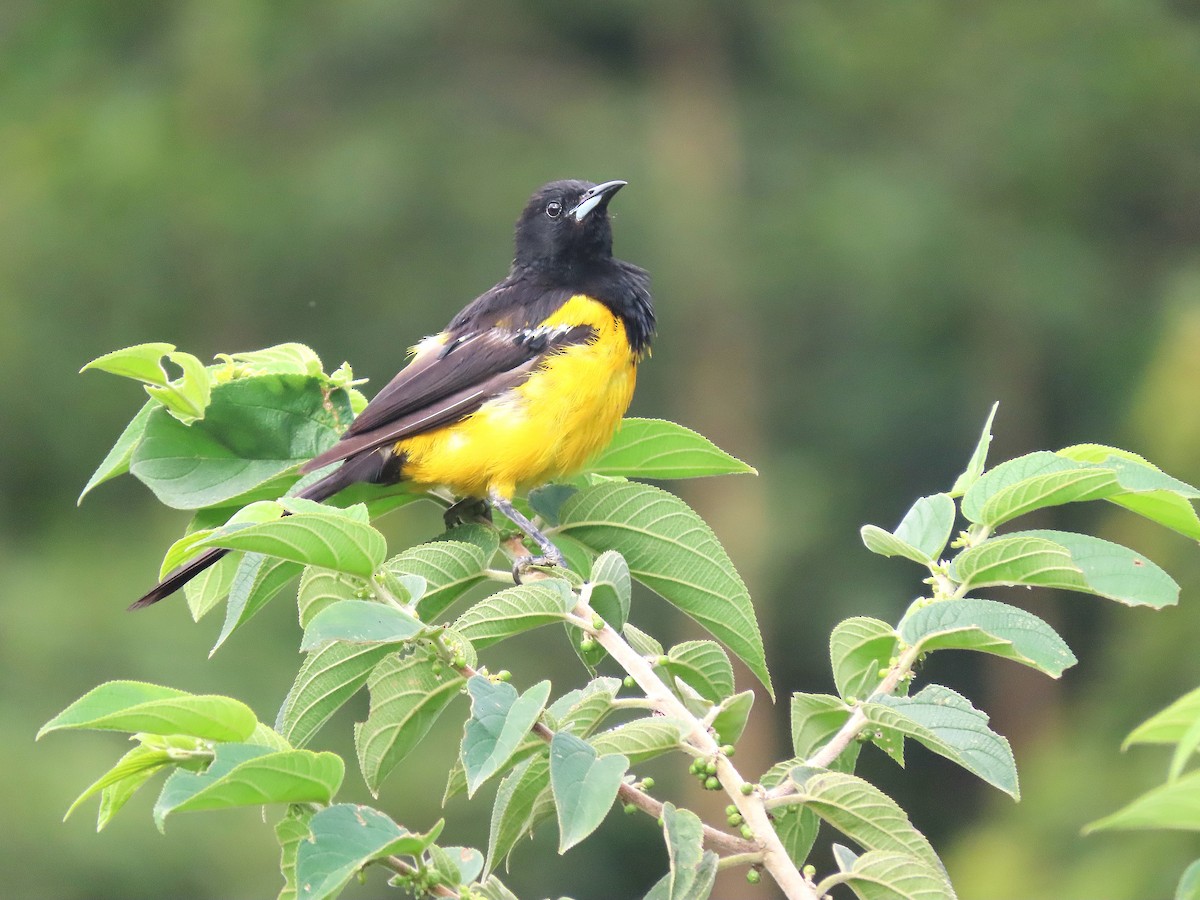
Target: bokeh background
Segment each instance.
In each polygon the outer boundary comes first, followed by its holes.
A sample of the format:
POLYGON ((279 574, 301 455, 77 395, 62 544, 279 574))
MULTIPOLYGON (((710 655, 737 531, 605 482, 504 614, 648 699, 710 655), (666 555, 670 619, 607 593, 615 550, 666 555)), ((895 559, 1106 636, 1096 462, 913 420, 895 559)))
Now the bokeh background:
MULTIPOLYGON (((1139 451, 1185 480, 1200 482, 1200 4, 1187 0, 972 4, 920 2, 508 2, 128 0, 118 4, 9 0, 0 6, 0 492, 0 867, 6 895, 20 898, 267 897, 279 887, 272 831, 254 811, 178 816, 160 837, 150 821, 151 790, 97 837, 89 809, 60 825, 67 803, 125 748, 114 735, 56 735, 35 747, 35 728, 98 681, 124 676, 237 695, 270 721, 298 664, 294 610, 281 598, 208 661, 219 622, 192 624, 178 601, 132 617, 121 610, 153 580, 161 553, 185 523, 129 478, 102 487, 77 511, 74 497, 142 398, 135 384, 76 370, 101 352, 149 340, 168 340, 203 358, 297 339, 383 385, 415 339, 433 331, 507 269, 512 221, 534 187, 558 176, 631 182, 615 203, 617 252, 652 271, 661 327, 633 412, 683 421, 759 467, 760 476, 677 484, 723 539, 756 596, 778 692, 830 690, 826 643, 832 625, 852 613, 895 619, 922 587, 915 567, 870 556, 856 538, 862 522, 893 526, 915 496, 947 488, 966 460, 991 401, 1001 400, 992 459, 1094 439, 1139 451)), ((1005 664, 935 658, 928 674, 968 694, 1014 742, 1025 799, 1018 805, 917 748, 905 773, 871 752, 862 768, 902 802, 943 853, 963 898, 989 900, 1164 898, 1200 845, 1190 834, 1079 835, 1080 826, 1163 779, 1167 758, 1148 749, 1120 754, 1119 739, 1147 713, 1200 683, 1200 552, 1189 542, 1095 505, 1044 515, 1042 526, 1087 528, 1145 551, 1184 584, 1181 606, 1154 614, 1079 595, 1021 594, 1014 598, 1060 626, 1082 661, 1059 684, 1005 664)), ((594 841, 557 858, 552 828, 518 853, 510 884, 521 896, 640 897, 664 864, 653 822, 614 816, 594 841)), ((380 805, 414 829, 431 825, 456 726, 386 787, 380 805)), ((738 760, 749 774, 786 755, 786 707, 761 700, 738 760)), ((583 679, 566 648, 550 655, 536 642, 497 651, 525 684, 548 672, 562 690, 583 679)), ((721 807, 673 764, 652 769, 667 794, 710 812, 721 807)), ((485 844, 487 799, 446 810, 456 840, 485 844)), ((676 639, 695 635, 690 625, 645 595, 635 599, 635 619, 676 639)), ((418 541, 437 531, 437 512, 412 508, 389 523, 395 541, 418 541)), ((356 706, 330 724, 318 742, 345 752, 356 706)), ((378 873, 347 897, 387 896, 378 873)), ((749 895, 739 876, 721 882, 717 897, 749 895)), ((346 796, 367 799, 352 769, 346 796)))

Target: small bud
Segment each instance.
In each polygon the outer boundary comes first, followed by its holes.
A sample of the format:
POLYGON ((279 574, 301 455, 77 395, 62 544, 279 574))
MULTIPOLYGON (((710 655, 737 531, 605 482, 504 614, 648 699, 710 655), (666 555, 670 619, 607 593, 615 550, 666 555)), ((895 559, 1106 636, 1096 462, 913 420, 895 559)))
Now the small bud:
POLYGON ((720 752, 727 757, 732 757, 735 752, 735 747, 730 744, 725 744, 720 746, 720 752))
POLYGON ((704 785, 707 790, 718 790, 720 787, 720 782, 718 778, 710 775, 704 780, 704 785))
POLYGON ((717 771, 717 764, 713 761, 709 761, 705 764, 704 769, 705 773, 709 775, 715 775, 717 771))
POLYGON ((886 678, 889 672, 888 668, 885 667, 878 670, 878 677, 882 678, 886 678))
POLYGON ((664 826, 664 820, 662 816, 659 816, 656 821, 660 828, 664 826))
POLYGON ((740 832, 744 839, 751 840, 754 838, 754 833, 750 826, 744 823, 741 827, 740 832))
POLYGON ((740 788, 742 794, 748 796, 753 793, 755 789, 754 783, 744 782, 740 788))
POLYGON ((582 639, 579 644, 579 649, 585 653, 590 653, 595 649, 596 645, 595 641, 590 638, 582 639))
POLYGON ((728 816, 732 816, 738 812, 738 808, 733 804, 729 804, 725 809, 725 814, 728 816))
POLYGON ((857 704, 858 700, 856 696, 850 695, 845 698, 845 703, 852 706, 857 704))
POLYGON ((359 869, 356 874, 359 883, 365 885, 367 880, 365 869, 359 869))
POLYGON ((631 815, 637 812, 637 808, 634 804, 630 803, 623 804, 623 812, 627 815, 631 815))
POLYGON ((736 828, 744 823, 744 820, 740 813, 734 813, 728 817, 728 823, 730 827, 736 828))
POLYGON ((461 655, 458 655, 453 658, 452 664, 454 667, 460 669, 466 667, 466 661, 465 657, 461 655))
POLYGON ((669 657, 665 655, 661 655, 656 659, 655 665, 660 666, 666 666, 669 662, 669 657))
POLYGON ((761 879, 761 875, 757 869, 751 868, 746 872, 746 879, 749 884, 758 884, 761 879))
POLYGON ((592 626, 593 630, 599 631, 603 629, 606 623, 600 615, 597 614, 592 617, 592 626))
POLYGON ((712 732, 712 736, 714 740, 717 744, 723 743, 722 738, 719 732, 714 729, 712 732))
POLYGON ((431 668, 432 673, 436 676, 440 676, 442 674, 443 668, 442 664, 439 662, 434 662, 431 668))
POLYGON ((630 689, 634 688, 636 685, 636 681, 633 676, 627 675, 623 680, 623 684, 625 688, 630 689))
POLYGON ((651 777, 646 777, 642 782, 642 786, 644 790, 652 790, 655 785, 655 780, 651 777))
POLYGON ((694 775, 699 774, 703 765, 703 761, 699 759, 694 759, 689 768, 689 772, 694 775))
POLYGON ((802 872, 805 878, 810 880, 815 877, 816 869, 814 865, 808 864, 803 867, 802 872))
POLYGON ((501 682, 507 682, 511 681, 512 676, 510 670, 500 670, 496 676, 497 680, 501 682))

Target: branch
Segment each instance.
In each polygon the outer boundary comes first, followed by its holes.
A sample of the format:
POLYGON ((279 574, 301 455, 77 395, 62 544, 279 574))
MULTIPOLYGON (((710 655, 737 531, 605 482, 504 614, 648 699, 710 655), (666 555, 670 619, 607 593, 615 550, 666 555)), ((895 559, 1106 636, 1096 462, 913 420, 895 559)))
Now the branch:
POLYGON ((644 658, 626 642, 622 636, 606 623, 598 629, 592 625, 596 615, 589 604, 592 587, 589 583, 582 586, 574 613, 589 623, 587 630, 639 685, 656 710, 664 715, 682 720, 692 727, 685 739, 689 745, 715 761, 719 782, 753 833, 752 848, 761 853, 763 867, 769 872, 789 900, 818 900, 817 894, 795 866, 775 831, 764 805, 764 793, 761 788, 746 781, 719 747, 705 723, 694 715, 670 690, 644 658))

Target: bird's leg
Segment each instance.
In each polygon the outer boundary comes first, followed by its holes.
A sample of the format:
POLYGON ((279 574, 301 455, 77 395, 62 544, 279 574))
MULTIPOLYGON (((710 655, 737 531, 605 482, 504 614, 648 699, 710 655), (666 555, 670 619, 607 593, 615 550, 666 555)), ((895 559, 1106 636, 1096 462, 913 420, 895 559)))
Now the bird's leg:
POLYGON ((527 557, 518 561, 514 567, 514 579, 520 582, 520 574, 531 566, 550 565, 566 568, 565 560, 561 552, 545 535, 508 500, 494 491, 489 491, 488 499, 492 506, 498 509, 508 518, 529 538, 537 544, 543 555, 539 557, 527 557))
POLYGON ((444 522, 447 530, 464 523, 475 523, 488 525, 492 523, 491 507, 488 502, 480 498, 468 497, 455 502, 444 511, 444 522))

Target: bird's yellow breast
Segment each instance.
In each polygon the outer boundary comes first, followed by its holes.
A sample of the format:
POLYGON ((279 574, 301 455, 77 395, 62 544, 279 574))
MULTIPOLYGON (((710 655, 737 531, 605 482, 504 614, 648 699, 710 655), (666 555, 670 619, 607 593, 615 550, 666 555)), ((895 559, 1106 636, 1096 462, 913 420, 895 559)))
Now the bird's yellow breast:
POLYGON ((484 497, 491 489, 509 498, 519 488, 532 487, 578 470, 610 441, 633 397, 638 359, 628 342, 622 321, 603 304, 584 295, 575 295, 541 324, 548 325, 590 325, 596 334, 587 342, 571 345, 550 355, 521 385, 485 403, 480 409, 460 421, 398 442, 395 449, 404 455, 403 476, 421 485, 447 485, 458 495, 484 497))

